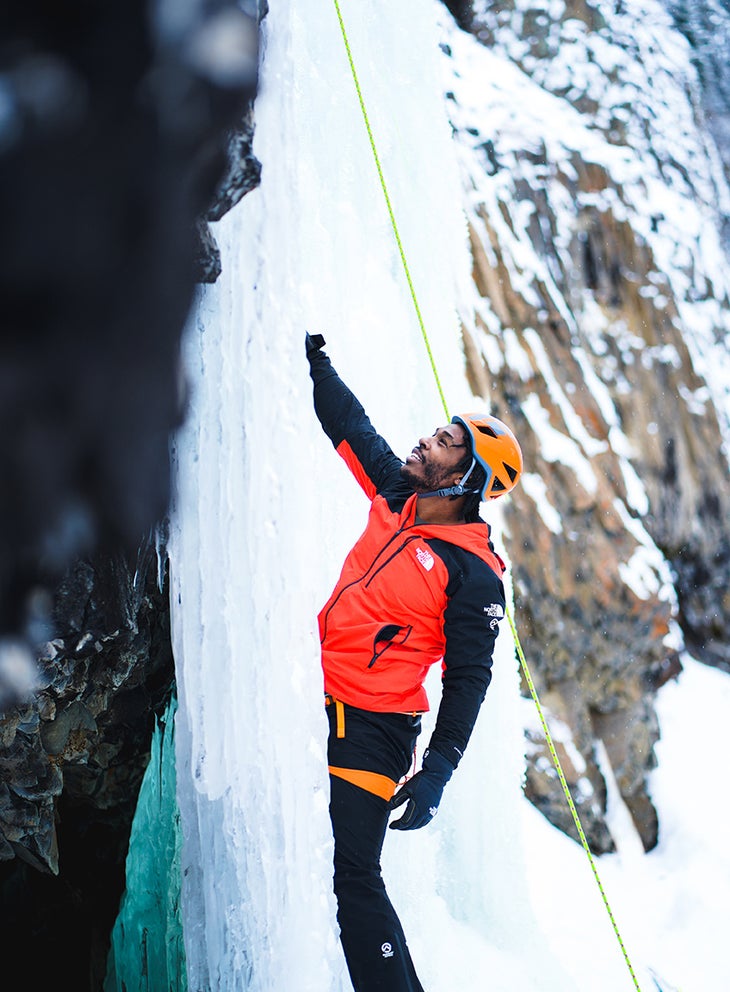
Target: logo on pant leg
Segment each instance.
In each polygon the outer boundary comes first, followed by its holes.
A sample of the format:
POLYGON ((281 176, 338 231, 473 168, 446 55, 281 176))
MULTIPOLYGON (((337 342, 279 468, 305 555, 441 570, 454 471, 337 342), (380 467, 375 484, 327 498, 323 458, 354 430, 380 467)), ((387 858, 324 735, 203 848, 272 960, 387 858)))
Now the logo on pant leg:
POLYGON ((390 942, 384 942, 381 946, 382 958, 389 958, 393 956, 394 952, 392 946, 390 942))

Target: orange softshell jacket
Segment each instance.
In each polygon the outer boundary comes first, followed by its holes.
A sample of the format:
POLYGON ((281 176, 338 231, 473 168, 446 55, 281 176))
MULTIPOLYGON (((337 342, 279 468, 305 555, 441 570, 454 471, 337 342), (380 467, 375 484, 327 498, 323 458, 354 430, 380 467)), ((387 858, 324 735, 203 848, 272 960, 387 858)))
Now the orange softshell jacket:
POLYGON ((346 558, 338 582, 319 615, 325 692, 351 705, 376 712, 422 712, 429 708, 424 681, 431 665, 442 663, 443 692, 431 745, 457 763, 467 743, 491 677, 492 654, 500 619, 504 616, 503 563, 492 547, 486 522, 450 526, 415 523, 417 496, 399 473, 403 464, 373 427, 357 399, 334 371, 328 357, 320 350, 310 356, 315 408, 322 426, 372 502, 367 527, 346 558))

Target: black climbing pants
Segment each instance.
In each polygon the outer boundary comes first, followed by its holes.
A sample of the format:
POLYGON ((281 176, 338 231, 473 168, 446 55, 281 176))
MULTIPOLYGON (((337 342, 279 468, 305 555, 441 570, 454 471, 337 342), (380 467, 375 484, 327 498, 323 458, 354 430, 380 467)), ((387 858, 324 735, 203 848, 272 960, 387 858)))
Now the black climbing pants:
POLYGON ((328 699, 329 732, 328 759, 330 770, 330 810, 334 840, 334 883, 342 945, 355 992, 424 992, 415 971, 400 922, 387 894, 381 873, 380 858, 390 812, 388 802, 396 784, 409 770, 421 721, 420 715, 372 713, 328 699))

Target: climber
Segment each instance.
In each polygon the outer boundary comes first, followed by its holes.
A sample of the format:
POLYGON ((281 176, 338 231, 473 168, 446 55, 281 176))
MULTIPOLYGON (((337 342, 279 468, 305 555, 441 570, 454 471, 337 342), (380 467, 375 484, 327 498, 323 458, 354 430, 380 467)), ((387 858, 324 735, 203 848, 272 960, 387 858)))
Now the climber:
POLYGON ((479 518, 479 504, 513 490, 523 469, 520 448, 510 429, 495 417, 465 413, 419 441, 403 463, 373 427, 359 401, 338 376, 324 350, 324 337, 306 334, 306 352, 314 385, 314 408, 323 428, 372 503, 366 529, 346 558, 338 582, 319 615, 325 698, 329 722, 330 811, 334 841, 334 884, 341 941, 355 992, 422 992, 399 920, 387 895, 381 874, 380 857, 391 810, 406 807, 390 828, 405 831, 421 828, 435 816, 445 787, 464 752, 491 678, 492 650, 505 609, 502 562, 491 544, 489 526, 479 518), (442 693, 433 732, 419 771, 407 779, 423 714, 429 708, 424 681, 431 665, 442 662, 442 693))

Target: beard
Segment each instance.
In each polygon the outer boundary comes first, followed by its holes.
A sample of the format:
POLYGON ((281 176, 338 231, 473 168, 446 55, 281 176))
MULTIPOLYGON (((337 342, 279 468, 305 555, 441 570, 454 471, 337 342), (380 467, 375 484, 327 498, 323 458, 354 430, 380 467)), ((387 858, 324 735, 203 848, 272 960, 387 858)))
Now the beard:
POLYGON ((423 463, 419 463, 420 471, 414 471, 412 466, 404 463, 401 467, 400 472, 401 478, 417 493, 431 492, 447 485, 448 481, 444 473, 434 466, 423 463))

